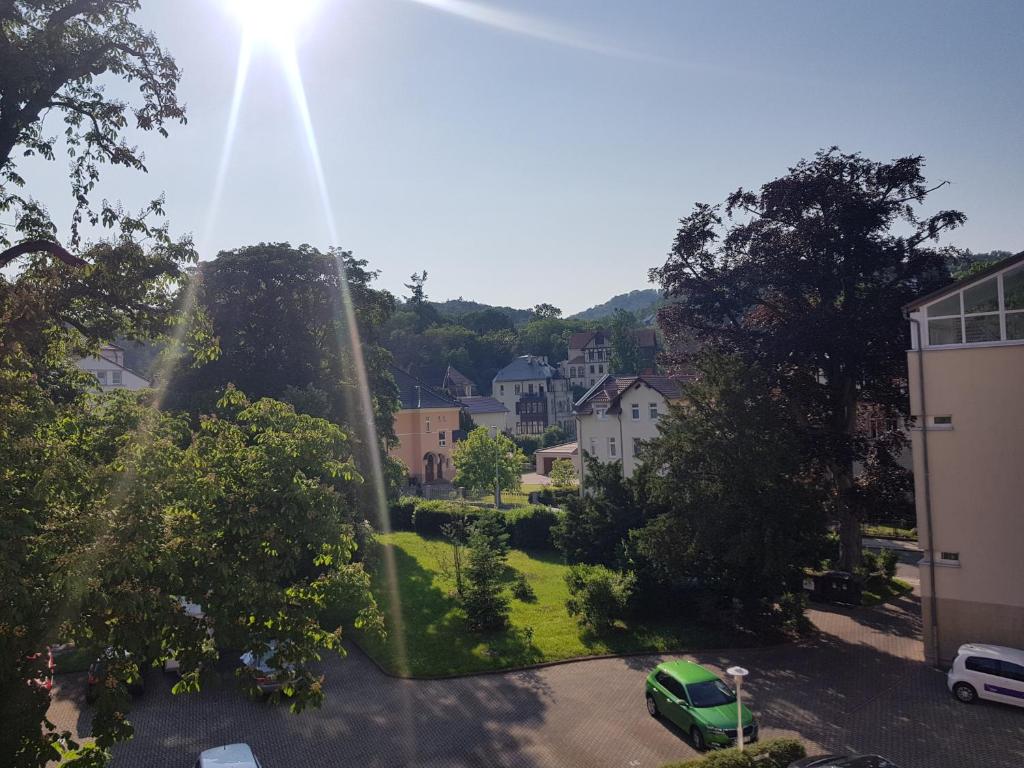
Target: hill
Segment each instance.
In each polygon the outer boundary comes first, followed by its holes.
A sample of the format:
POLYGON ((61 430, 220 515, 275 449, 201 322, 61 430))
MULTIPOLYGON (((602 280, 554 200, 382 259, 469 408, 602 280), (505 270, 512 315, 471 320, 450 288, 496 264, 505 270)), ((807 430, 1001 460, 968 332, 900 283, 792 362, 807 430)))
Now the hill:
POLYGON ((597 320, 609 317, 614 314, 616 310, 621 309, 637 315, 645 315, 653 311, 661 301, 660 291, 656 289, 641 289, 617 295, 605 302, 594 306, 571 316, 572 319, 597 320))
POLYGON ((442 316, 456 318, 472 313, 487 310, 497 310, 506 314, 510 317, 515 325, 519 325, 528 321, 532 315, 531 310, 514 308, 502 306, 494 306, 461 298, 444 301, 433 301, 429 302, 442 316))

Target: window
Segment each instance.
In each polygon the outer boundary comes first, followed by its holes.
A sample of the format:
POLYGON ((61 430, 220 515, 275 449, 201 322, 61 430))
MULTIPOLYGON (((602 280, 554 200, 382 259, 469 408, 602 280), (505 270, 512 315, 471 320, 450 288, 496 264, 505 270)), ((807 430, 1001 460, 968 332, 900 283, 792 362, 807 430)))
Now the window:
POLYGON ((951 562, 959 562, 959 552, 941 552, 939 559, 944 561, 951 562))
POLYGON ((590 374, 594 374, 595 372, 595 367, 594 365, 590 365, 590 374))
POLYGON ((446 431, 438 431, 438 444, 441 448, 446 446, 446 431))
POLYGON ((606 420, 606 410, 603 408, 595 409, 595 414, 599 420, 606 420))
POLYGON ((122 372, 119 370, 111 370, 111 384, 115 386, 122 386, 122 372))
POLYGON ((670 694, 678 699, 687 699, 683 685, 673 678, 663 673, 659 673, 656 679, 658 683, 662 685, 670 694))
POLYGON ((431 417, 427 415, 425 422, 425 430, 428 434, 429 433, 431 432, 431 417))
POLYGON ((519 395, 521 394, 521 385, 519 384, 515 384, 514 387, 514 394, 519 395))
POLYGON ((631 415, 633 420, 640 420, 640 406, 637 402, 631 405, 631 415))
POLYGON ((640 453, 642 446, 642 440, 639 438, 633 438, 633 455, 637 457, 640 453))
POLYGON ((98 370, 93 372, 101 385, 106 385, 107 381, 106 370, 98 370))
POLYGON ((649 418, 655 420, 659 418, 658 404, 654 402, 649 403, 649 418))
POLYGON ((533 395, 534 391, 534 384, 529 382, 528 387, 528 393, 533 395))
POLYGON ((603 374, 604 372, 604 367, 603 365, 599 365, 598 368, 598 372, 599 374, 603 374))
POLYGON ((965 666, 968 670, 985 674, 999 675, 1000 669, 1000 661, 996 659, 969 656, 965 661, 965 666))
POLYGON ((969 286, 926 307, 928 346, 934 346, 1024 340, 1024 264, 969 286))
POLYGON ((503 385, 499 385, 499 391, 500 395, 504 396, 504 385, 502 384, 503 385))
POLYGON ((937 416, 933 417, 933 423, 936 425, 952 425, 952 416, 945 415, 943 416, 937 416))
POLYGON ((610 436, 608 439, 609 457, 617 457, 617 449, 616 438, 610 436))
POLYGON ((1000 661, 1000 676, 1020 682, 1024 682, 1024 666, 1003 660, 1005 661, 1000 661))
POLYGON ((591 437, 590 440, 590 446, 589 453, 592 457, 597 455, 597 445, 596 438, 591 437))

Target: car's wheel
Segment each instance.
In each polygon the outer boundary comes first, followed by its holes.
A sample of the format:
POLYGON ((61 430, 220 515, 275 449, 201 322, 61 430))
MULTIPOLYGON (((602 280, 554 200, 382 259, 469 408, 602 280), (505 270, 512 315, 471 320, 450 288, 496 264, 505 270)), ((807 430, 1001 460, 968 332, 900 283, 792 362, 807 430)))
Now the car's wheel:
POLYGON ((648 713, 653 717, 657 718, 660 714, 658 710, 657 704, 654 698, 651 694, 646 694, 646 705, 648 713))
POLYGON ((959 702, 968 704, 973 703, 977 698, 977 692, 975 688, 968 683, 962 681, 955 684, 953 688, 953 692, 959 702))
POLYGON ((706 743, 703 734, 698 727, 695 726, 691 728, 690 735, 692 744, 695 750, 699 752, 704 752, 706 749, 706 743))

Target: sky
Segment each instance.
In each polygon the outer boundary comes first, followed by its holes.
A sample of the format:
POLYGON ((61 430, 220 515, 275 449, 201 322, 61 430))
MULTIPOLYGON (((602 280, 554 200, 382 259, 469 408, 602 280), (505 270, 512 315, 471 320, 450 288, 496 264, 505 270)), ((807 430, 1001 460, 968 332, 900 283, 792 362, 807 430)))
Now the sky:
MULTIPOLYGON (((547 301, 571 313, 648 284, 647 271, 664 262, 679 220, 699 201, 716 202, 740 186, 756 188, 822 147, 835 145, 880 161, 910 154, 925 156, 928 180, 951 182, 933 195, 924 210, 961 209, 969 222, 945 241, 975 251, 1024 249, 1024 56, 1018 43, 1024 30, 1024 2, 962 2, 938 0, 788 1, 672 0, 321 0, 297 35, 296 50, 331 209, 326 215, 304 126, 278 51, 268 44, 255 47, 218 202, 216 192, 242 37, 240 25, 221 0, 145 0, 137 19, 174 55, 183 72, 179 95, 188 107, 188 125, 172 127, 170 137, 132 136, 146 152, 148 175, 108 168, 98 193, 135 209, 163 191, 173 232, 193 232, 202 257, 263 240, 345 247, 381 271, 379 285, 403 296, 410 273, 426 269, 430 299, 458 298, 523 308, 547 301)), ((21 164, 31 193, 46 203, 59 224, 71 221, 66 165, 35 160, 21 164)))

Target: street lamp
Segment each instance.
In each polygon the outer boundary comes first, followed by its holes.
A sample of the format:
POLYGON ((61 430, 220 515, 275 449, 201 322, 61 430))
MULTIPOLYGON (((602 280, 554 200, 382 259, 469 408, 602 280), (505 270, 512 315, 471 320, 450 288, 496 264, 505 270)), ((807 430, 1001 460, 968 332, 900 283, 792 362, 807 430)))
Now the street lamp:
POLYGON ((741 691, 742 681, 749 673, 748 669, 738 666, 733 666, 726 670, 727 674, 731 675, 734 680, 736 690, 737 706, 737 744, 740 751, 744 750, 743 718, 742 713, 741 691))

